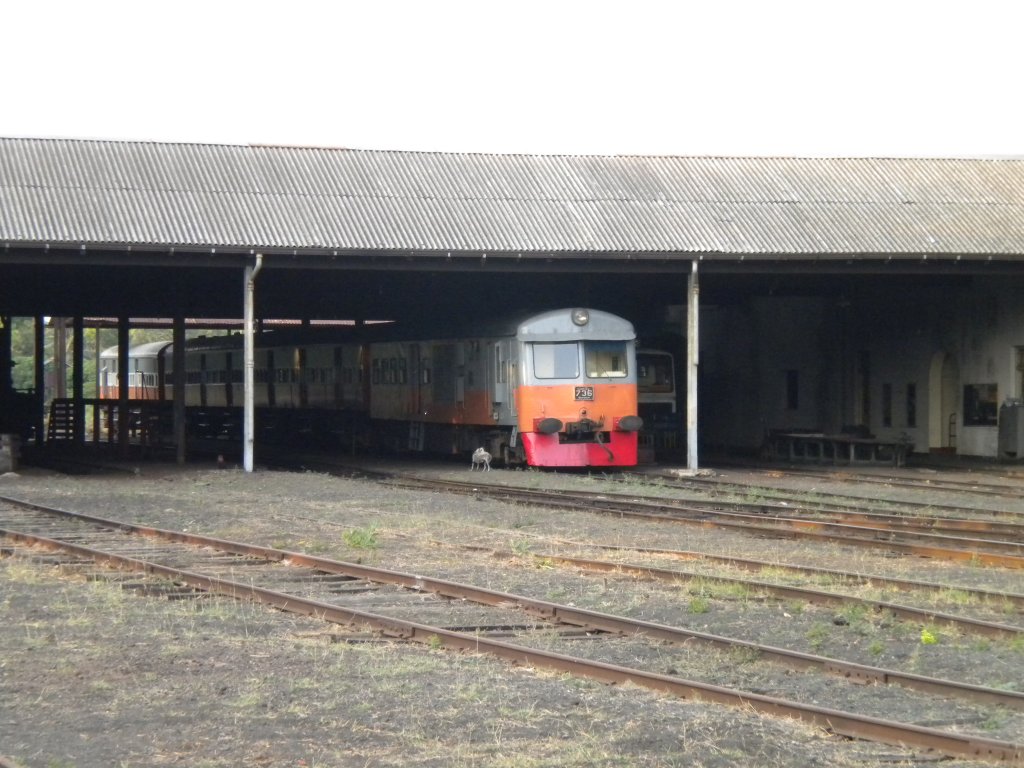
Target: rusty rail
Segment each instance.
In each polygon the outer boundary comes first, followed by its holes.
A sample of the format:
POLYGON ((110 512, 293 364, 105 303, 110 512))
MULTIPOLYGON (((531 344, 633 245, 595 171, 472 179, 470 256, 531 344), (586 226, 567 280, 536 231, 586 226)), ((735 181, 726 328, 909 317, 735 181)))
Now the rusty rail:
MULTIPOLYGON (((741 585, 781 600, 800 600, 811 604, 835 606, 848 605, 859 605, 875 611, 886 611, 903 620, 933 624, 980 636, 1010 640, 1024 636, 1024 628, 917 608, 887 601, 872 600, 836 593, 757 580, 702 574, 695 574, 651 566, 591 559, 551 553, 531 553, 527 556, 546 565, 563 565, 590 572, 630 576, 651 580, 675 582, 693 580, 720 584, 741 585)), ((523 558, 518 554, 477 545, 453 545, 439 541, 432 541, 435 546, 446 546, 488 554, 493 557, 513 561, 523 558)))
POLYGON ((732 530, 766 536, 815 540, 864 548, 878 549, 925 557, 1024 570, 1024 543, 994 540, 957 538, 928 533, 906 533, 876 528, 795 518, 774 518, 695 506, 689 507, 658 500, 615 498, 566 492, 554 492, 489 485, 483 482, 439 481, 416 478, 395 478, 388 483, 410 488, 440 488, 454 493, 480 495, 549 507, 613 514, 620 517, 732 530), (901 541, 897 538, 918 539, 922 542, 901 541))

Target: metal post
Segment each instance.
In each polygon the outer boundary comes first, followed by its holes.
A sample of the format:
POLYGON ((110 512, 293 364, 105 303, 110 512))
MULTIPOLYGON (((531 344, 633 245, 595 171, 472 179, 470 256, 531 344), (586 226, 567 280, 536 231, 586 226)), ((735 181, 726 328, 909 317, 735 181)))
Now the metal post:
POLYGON ((118 369, 117 373, 118 391, 118 403, 117 410, 118 450, 119 456, 123 459, 128 457, 130 450, 130 431, 129 382, 130 371, 129 366, 130 322, 128 317, 123 316, 118 318, 118 369))
POLYGON ((13 341, 12 316, 0 316, 0 400, 9 395, 13 401, 14 385, 13 387, 13 358, 12 345, 13 341))
MULTIPOLYGON (((172 357, 173 427, 177 464, 183 465, 186 460, 185 388, 186 379, 185 364, 185 320, 182 315, 176 314, 173 319, 172 342, 172 357)), ((165 383, 160 382, 160 387, 165 383)))
POLYGON ((93 382, 94 388, 94 402, 92 416, 92 441, 95 446, 100 445, 102 407, 100 399, 101 355, 102 348, 101 343, 101 323, 97 322, 94 331, 94 345, 95 381, 93 382))
POLYGON ((254 470, 254 317, 255 278, 262 267, 262 254, 255 254, 255 265, 246 265, 244 272, 244 371, 243 468, 245 472, 250 473, 254 470))
POLYGON ((694 259, 688 283, 687 322, 687 388, 686 407, 687 437, 687 465, 689 470, 696 470, 698 466, 697 398, 698 394, 697 379, 699 358, 699 297, 698 262, 694 259))
POLYGON ((85 439, 84 371, 84 318, 80 315, 73 318, 73 359, 72 364, 73 430, 73 443, 77 446, 84 445, 85 439))
POLYGON ((12 345, 13 339, 12 320, 11 316, 0 315, 0 432, 7 430, 14 432, 20 431, 16 428, 20 416, 14 412, 15 394, 13 382, 13 358, 12 345))
POLYGON ((34 364, 34 374, 36 403, 35 426, 35 444, 38 448, 44 444, 45 426, 45 407, 46 403, 45 392, 45 317, 36 315, 34 323, 34 347, 35 351, 34 364))
POLYGON ((52 321, 54 332, 53 363, 52 367, 54 386, 54 399, 66 399, 67 395, 66 368, 66 318, 60 317, 53 317, 52 321))

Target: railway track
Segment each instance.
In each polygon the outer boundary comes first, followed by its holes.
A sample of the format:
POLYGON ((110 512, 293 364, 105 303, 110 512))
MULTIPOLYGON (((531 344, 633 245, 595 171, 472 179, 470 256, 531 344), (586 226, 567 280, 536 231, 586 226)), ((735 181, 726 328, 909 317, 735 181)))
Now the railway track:
MULTIPOLYGON (((935 532, 928 521, 910 521, 905 527, 894 521, 884 524, 867 516, 844 515, 842 519, 817 519, 776 511, 752 512, 748 503, 677 501, 640 495, 527 489, 489 483, 432 479, 408 475, 379 473, 379 480, 398 487, 488 497, 540 506, 597 512, 628 518, 726 529, 758 536, 808 539, 850 546, 991 566, 1019 569, 1024 568, 1024 541, 1011 529, 990 528, 981 531, 985 536, 965 536, 935 532)), ((756 505, 758 509, 768 510, 764 505, 756 505)))
POLYGON ((797 717, 839 734, 999 762, 1024 764, 1024 746, 973 734, 892 721, 876 714, 861 714, 799 703, 791 699, 687 680, 641 664, 626 665, 549 650, 550 645, 576 637, 614 637, 628 646, 628 658, 640 658, 639 647, 646 647, 653 658, 662 659, 665 645, 692 646, 695 642, 732 653, 740 649, 787 668, 813 670, 838 676, 844 681, 904 687, 932 696, 949 697, 953 709, 994 707, 1012 712, 1024 712, 1024 694, 859 665, 627 618, 421 576, 324 559, 296 553, 80 515, 5 499, 0 507, 0 530, 8 544, 7 553, 39 557, 39 547, 52 551, 58 562, 109 566, 167 579, 190 588, 264 602, 274 607, 334 622, 372 627, 388 636, 467 651, 485 652, 513 662, 544 667, 609 682, 629 682, 676 695, 751 708, 766 713, 797 717), (513 636, 516 642, 495 638, 513 636))
MULTIPOLYGON (((847 474, 831 471, 812 472, 788 469, 757 470, 760 476, 774 480, 799 477, 830 481, 882 486, 889 489, 895 488, 936 492, 960 493, 975 496, 1015 499, 1021 498, 1021 487, 1008 484, 990 484, 935 478, 908 478, 904 476, 879 476, 865 473, 847 474)), ((686 487, 719 494, 759 492, 779 497, 804 498, 805 503, 807 494, 789 494, 778 486, 766 483, 762 485, 736 482, 716 477, 692 476, 658 470, 644 473, 648 477, 658 478, 677 487, 686 487)), ((899 507, 922 508, 960 514, 979 511, 961 504, 922 502, 904 499, 898 502, 899 507)), ((861 496, 816 490, 813 494, 820 502, 839 507, 861 504, 866 500, 861 496)), ((1003 512, 999 515, 1010 517, 1024 517, 1024 513, 1003 512)))
MULTIPOLYGON (((735 586, 781 601, 788 600, 814 605, 861 609, 880 614, 889 614, 901 620, 947 628, 961 633, 986 637, 1012 640, 1024 638, 1024 628, 1006 624, 987 621, 885 601, 860 598, 835 592, 781 584, 766 581, 692 573, 640 564, 571 556, 554 552, 531 552, 528 557, 536 563, 547 567, 556 566, 576 569, 591 573, 623 575, 643 579, 676 583, 699 579, 703 583, 712 583, 735 586)), ((523 554, 472 545, 459 545, 466 551, 484 552, 495 558, 510 561, 522 560, 523 554)), ((978 591, 973 595, 1008 600, 1024 605, 1024 595, 1014 595, 1003 593, 985 593, 978 591)), ((448 546, 443 542, 433 541, 433 546, 448 546)), ((942 585, 932 584, 931 589, 942 589, 942 585)))
MULTIPOLYGON (((786 573, 802 577, 823 578, 848 586, 870 586, 897 591, 936 593, 948 592, 951 588, 948 584, 908 579, 903 579, 835 569, 795 565, 728 556, 720 556, 694 551, 645 548, 629 546, 587 543, 586 546, 612 551, 651 555, 686 561, 701 561, 753 572, 769 571, 786 573)), ((957 586, 956 592, 979 601, 989 601, 1009 606, 1018 611, 1024 608, 1024 594, 957 586)))
MULTIPOLYGON (((728 511, 758 515, 769 519, 777 517, 802 519, 811 521, 832 522, 885 530, 944 534, 956 536, 963 534, 983 535, 987 538, 1014 543, 1024 540, 1024 523, 990 519, 995 514, 958 507, 946 508, 970 515, 959 518, 933 514, 928 515, 889 511, 875 511, 864 508, 870 503, 885 506, 876 501, 862 499, 855 503, 843 504, 827 503, 808 499, 797 494, 791 494, 763 502, 718 499, 714 501, 694 500, 671 502, 689 510, 728 511)), ((934 506, 922 504, 911 506, 933 510, 934 506)))
POLYGON ((880 513, 814 510, 812 515, 801 515, 797 499, 793 506, 715 499, 710 501, 676 500, 633 493, 616 494, 600 492, 535 490, 488 482, 481 476, 469 481, 429 478, 407 473, 359 468, 307 454, 291 465, 345 476, 367 478, 409 489, 434 490, 550 507, 606 513, 620 517, 731 530, 762 537, 801 539, 980 566, 1024 569, 1024 538, 1019 525, 999 522, 880 513), (984 537, 960 535, 966 533, 983 533, 984 537))
MULTIPOLYGON (((990 533, 1019 538, 1024 532, 1024 514, 1003 510, 991 510, 959 505, 947 505, 907 500, 894 501, 862 496, 839 495, 817 490, 802 492, 765 485, 754 485, 724 481, 716 478, 682 477, 672 473, 658 472, 644 475, 664 482, 667 488, 692 490, 700 496, 691 502, 695 507, 725 505, 732 509, 764 514, 798 514, 837 521, 871 521, 872 525, 932 531, 990 533), (757 501, 743 500, 753 495, 765 499, 757 501)), ((1022 493, 1018 492, 1011 497, 1019 499, 1022 493)))

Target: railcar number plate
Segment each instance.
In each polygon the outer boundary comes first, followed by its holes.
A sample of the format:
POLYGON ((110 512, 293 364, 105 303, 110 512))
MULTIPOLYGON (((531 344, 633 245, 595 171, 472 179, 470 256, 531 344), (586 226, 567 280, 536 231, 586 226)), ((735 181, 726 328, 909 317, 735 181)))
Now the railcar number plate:
POLYGON ((594 400, 594 390, 593 386, 575 386, 575 400, 594 400))

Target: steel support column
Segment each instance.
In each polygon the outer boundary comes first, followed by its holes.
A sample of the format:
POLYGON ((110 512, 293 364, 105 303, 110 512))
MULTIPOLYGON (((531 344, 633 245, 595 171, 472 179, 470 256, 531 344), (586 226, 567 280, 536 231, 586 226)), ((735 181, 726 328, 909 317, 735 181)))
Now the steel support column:
POLYGON ((81 447, 85 442, 84 370, 84 318, 80 316, 73 317, 72 372, 73 444, 81 447))
POLYGON ((699 295, 698 262, 694 259, 688 281, 687 321, 686 410, 687 452, 687 467, 691 470, 698 469, 698 443, 697 414, 699 347, 699 295))
POLYGON ((13 382, 13 355, 12 348, 13 334, 12 325, 13 317, 0 315, 0 432, 17 432, 18 415, 14 413, 15 407, 15 394, 13 382))
POLYGON ((66 378, 67 358, 66 317, 53 317, 51 321, 53 326, 53 335, 54 339, 52 372, 53 376, 53 397, 57 399, 67 399, 67 382, 66 378))
POLYGON ((34 348, 35 352, 34 363, 35 403, 34 429, 35 435, 35 446, 40 447, 44 444, 45 434, 45 408, 46 404, 45 371, 45 316, 36 316, 34 320, 34 348))
POLYGON ((130 322, 128 317, 118 317, 118 369, 117 373, 118 391, 117 421, 118 441, 118 453, 121 458, 127 458, 129 454, 130 422, 129 393, 129 380, 130 375, 129 364, 130 322))
POLYGON ((244 272, 244 292, 243 296, 244 308, 244 373, 243 468, 245 472, 250 473, 254 470, 254 324, 255 279, 262 266, 262 254, 255 254, 255 265, 246 265, 244 272))

